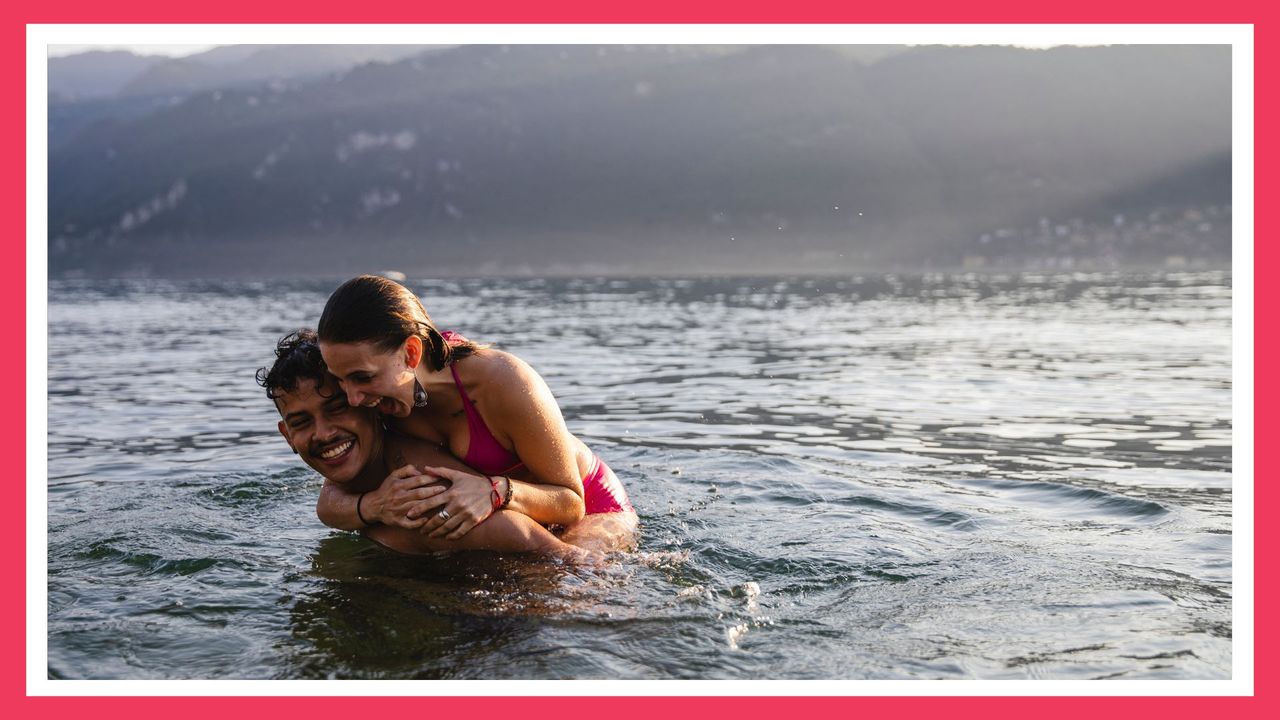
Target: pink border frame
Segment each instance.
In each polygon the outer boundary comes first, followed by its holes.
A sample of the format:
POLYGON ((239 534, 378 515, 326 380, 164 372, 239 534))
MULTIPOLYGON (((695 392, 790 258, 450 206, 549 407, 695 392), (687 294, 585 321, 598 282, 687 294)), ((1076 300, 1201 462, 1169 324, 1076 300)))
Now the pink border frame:
MULTIPOLYGON (((1278 51, 1277 26, 1264 0, 1222 0, 1218 2, 1081 0, 1070 3, 1029 3, 1024 0, 987 0, 982 6, 945 0, 867 5, 829 0, 753 4, 723 0, 654 0, 631 7, 577 0, 534 3, 505 0, 448 5, 399 0, 329 7, 298 0, 226 0, 210 5, 185 5, 167 0, 118 0, 112 3, 62 0, 56 6, 37 9, 18 4, 3 9, 0 73, 11 96, 22 95, 24 112, 4 112, 4 191, 0 198, 14 236, 0 245, 0 266, 9 268, 10 281, 0 286, 0 298, 10 310, 10 329, 23 341, 2 357, 6 377, 25 378, 26 241, 25 202, 25 152, 26 24, 65 23, 751 23, 1221 23, 1253 24, 1255 48, 1255 128, 1278 127, 1271 85, 1278 51)), ((1255 696, 1242 698, 1028 697, 730 697, 629 697, 625 702, 607 701, 610 720, 680 716, 786 717, 796 714, 974 716, 1044 719, 1085 715, 1205 718, 1219 713, 1233 718, 1278 716, 1275 664, 1267 651, 1277 636, 1274 615, 1255 612, 1255 696)), ((601 699, 587 697, 431 698, 428 704, 414 697, 211 697, 201 698, 125 697, 27 697, 25 644, 9 643, 3 654, 1 705, 14 717, 180 717, 185 719, 298 715, 430 714, 461 718, 550 714, 569 716, 600 711, 601 699)), ((1264 409, 1277 394, 1277 382, 1261 370, 1278 341, 1257 331, 1280 306, 1280 285, 1257 281, 1276 266, 1277 249, 1269 243, 1255 244, 1255 405, 1264 409)), ((13 585, 4 596, 3 637, 26 639, 26 522, 0 525, 6 577, 23 579, 23 591, 13 585)), ((1255 600, 1274 596, 1276 581, 1268 571, 1277 550, 1275 526, 1260 522, 1255 531, 1255 600)), ((1255 208, 1274 195, 1270 163, 1277 156, 1272 134, 1255 132, 1255 208)), ((7 406, 1 415, 9 456, 21 458, 25 478, 26 397, 7 406)), ((1278 456, 1259 452, 1255 458, 1255 478, 1275 477, 1278 456)), ((1276 487, 1255 482, 1255 508, 1276 508, 1276 487)), ((1273 237, 1276 223, 1268 216, 1255 212, 1255 237, 1273 237)), ((1255 437, 1267 437, 1278 423, 1268 414, 1255 414, 1255 437)), ((26 483, 19 484, 15 506, 25 508, 26 483)))

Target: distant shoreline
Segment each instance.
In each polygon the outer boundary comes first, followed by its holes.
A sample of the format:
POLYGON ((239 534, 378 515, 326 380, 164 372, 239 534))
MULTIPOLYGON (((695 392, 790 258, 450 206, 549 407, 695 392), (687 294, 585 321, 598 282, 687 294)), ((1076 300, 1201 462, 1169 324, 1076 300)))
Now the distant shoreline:
MULTIPOLYGON (((751 278, 829 278, 894 275, 908 277, 933 275, 986 277, 1008 275, 1046 275, 1053 276, 1079 274, 1109 276, 1119 274, 1171 274, 1233 271, 1231 264, 1218 261, 1192 261, 1183 265, 1130 264, 1120 266, 1078 265, 1071 267, 1055 267, 1028 265, 1017 267, 987 266, 975 269, 961 266, 917 267, 878 267, 830 269, 779 268, 768 272, 738 268, 694 270, 683 272, 648 272, 630 269, 569 268, 539 272, 522 270, 483 272, 461 268, 449 271, 436 270, 423 272, 397 271, 412 281, 426 279, 451 280, 594 279, 598 278, 679 280, 751 278)), ((361 268, 343 273, 279 273, 199 274, 124 272, 114 274, 79 272, 50 273, 49 281, 110 281, 114 280, 203 281, 240 281, 249 282, 269 280, 289 281, 330 280, 337 282, 362 272, 377 272, 361 268)))

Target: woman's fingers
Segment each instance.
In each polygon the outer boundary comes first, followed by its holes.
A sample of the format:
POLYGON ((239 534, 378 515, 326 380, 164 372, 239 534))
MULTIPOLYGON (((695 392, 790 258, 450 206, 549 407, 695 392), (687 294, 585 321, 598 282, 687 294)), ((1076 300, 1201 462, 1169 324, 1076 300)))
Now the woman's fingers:
POLYGON ((439 478, 449 484, 449 491, 430 496, 427 501, 430 507, 442 507, 441 511, 422 526, 421 532, 429 537, 442 538, 448 535, 452 540, 460 537, 485 519, 492 510, 492 489, 487 479, 474 473, 435 466, 424 466, 421 472, 439 478))
POLYGON ((429 537, 440 538, 456 538, 462 536, 476 524, 475 522, 468 522, 468 515, 460 511, 457 515, 450 516, 447 521, 426 535, 429 537))
MULTIPOLYGON (((456 540, 461 538, 468 532, 479 524, 480 520, 472 522, 468 520, 461 523, 449 533, 443 536, 445 540, 456 540)), ((445 527, 436 532, 442 533, 448 531, 447 524, 445 527)))
POLYGON ((419 529, 427 519, 421 513, 409 514, 416 504, 429 499, 447 491, 448 487, 437 478, 421 474, 412 466, 406 466, 393 472, 383 484, 365 503, 365 507, 375 514, 369 515, 384 523, 408 529, 419 529))
POLYGON ((400 493, 417 489, 433 485, 446 485, 440 481, 440 479, 429 475, 413 474, 402 477, 394 478, 389 478, 383 483, 393 492, 400 493))
POLYGON ((401 480, 407 478, 420 475, 420 472, 412 465, 406 465, 392 471, 383 482, 385 483, 391 481, 401 480))
POLYGON ((446 492, 429 499, 423 502, 431 502, 431 508, 441 508, 439 512, 426 519, 426 521, 421 527, 421 533, 429 535, 452 518, 452 512, 447 509, 449 503, 453 498, 452 494, 446 492))
POLYGON ((437 483, 418 487, 416 491, 417 499, 423 500, 441 495, 446 493, 451 489, 446 485, 437 483))
POLYGON ((437 479, 429 476, 417 476, 434 482, 430 484, 414 484, 412 478, 401 481, 407 484, 392 489, 389 504, 397 507, 403 510, 405 506, 446 493, 450 489, 446 485, 436 482, 437 479))
POLYGON ((400 505, 410 505, 446 494, 450 490, 447 486, 436 484, 434 485, 426 485, 403 489, 398 491, 395 496, 395 502, 400 505))
POLYGON ((458 507, 458 503, 455 499, 452 503, 448 503, 426 523, 420 530, 426 537, 441 538, 458 530, 462 531, 455 537, 460 537, 480 522, 484 517, 477 517, 476 513, 463 508, 458 507))
POLYGON ((423 516, 437 508, 446 506, 451 498, 447 495, 447 491, 443 489, 426 495, 425 489, 417 499, 407 505, 405 515, 410 518, 422 518, 424 522, 428 519, 423 516))
POLYGON ((487 507, 480 511, 472 509, 460 509, 456 511, 450 510, 450 517, 444 522, 429 532, 424 530, 429 537, 452 539, 460 538, 481 522, 486 519, 491 510, 487 507))

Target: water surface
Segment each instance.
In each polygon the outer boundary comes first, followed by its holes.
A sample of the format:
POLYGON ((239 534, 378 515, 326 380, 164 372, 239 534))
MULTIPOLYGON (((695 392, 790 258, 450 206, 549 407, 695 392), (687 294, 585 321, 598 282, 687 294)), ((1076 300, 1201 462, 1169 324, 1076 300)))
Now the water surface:
POLYGON ((612 465, 626 484, 644 525, 640 551, 594 569, 483 555, 415 559, 391 554, 352 534, 328 530, 313 515, 320 478, 297 462, 275 430, 276 412, 252 379, 281 335, 314 322, 335 282, 53 281, 49 298, 49 675, 53 678, 1220 678, 1231 675, 1231 424, 1230 273, 784 278, 410 281, 438 323, 522 356, 542 373, 559 399, 570 427, 612 465))

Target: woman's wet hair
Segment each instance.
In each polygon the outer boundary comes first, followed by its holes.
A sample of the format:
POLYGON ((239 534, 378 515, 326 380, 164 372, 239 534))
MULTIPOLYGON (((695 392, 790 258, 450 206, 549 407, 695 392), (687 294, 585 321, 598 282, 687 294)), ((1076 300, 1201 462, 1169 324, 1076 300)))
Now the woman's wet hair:
POLYGON ((379 276, 363 275, 343 283, 329 298, 320 318, 317 330, 319 339, 327 343, 370 343, 383 352, 395 352, 408 337, 415 335, 422 339, 424 349, 424 357, 433 370, 441 370, 450 363, 472 355, 483 347, 466 340, 446 342, 431 320, 417 296, 401 284, 379 276))
POLYGON ((275 363, 269 368, 260 368, 256 374, 257 383, 264 388, 268 397, 274 399, 284 393, 295 391, 302 380, 313 380, 318 389, 324 386, 328 379, 329 375, 318 346, 317 333, 308 329, 303 329, 285 336, 277 343, 275 363))

